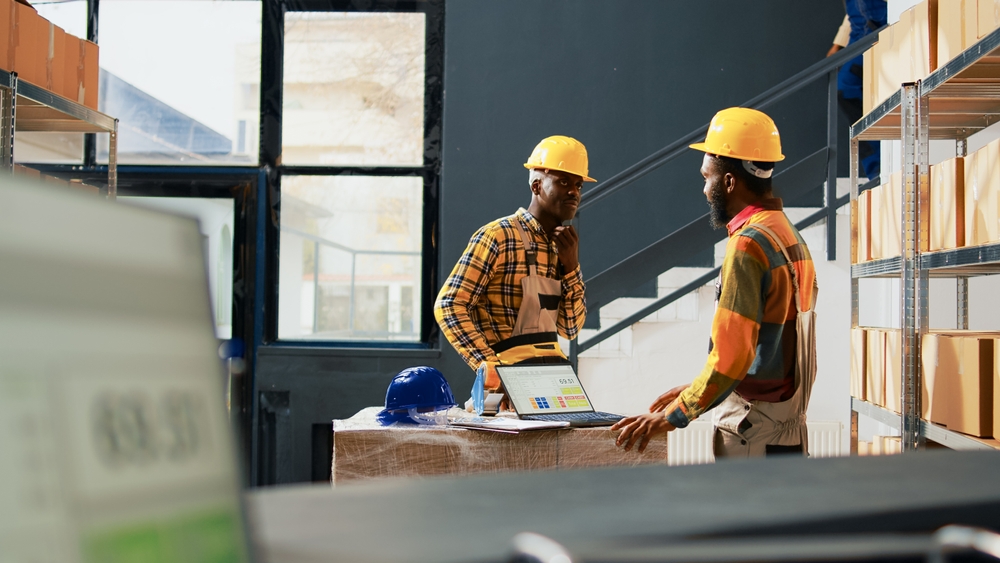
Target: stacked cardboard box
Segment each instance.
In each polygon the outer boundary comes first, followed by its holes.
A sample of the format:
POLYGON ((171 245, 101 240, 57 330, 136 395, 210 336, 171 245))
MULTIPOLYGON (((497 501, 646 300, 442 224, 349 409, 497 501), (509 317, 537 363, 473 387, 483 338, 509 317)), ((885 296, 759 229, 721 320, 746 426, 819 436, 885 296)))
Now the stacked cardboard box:
POLYGON ((866 385, 867 342, 866 329, 861 327, 852 328, 851 337, 851 371, 850 390, 851 396, 863 400, 867 400, 866 385))
POLYGON ((855 217, 857 217, 856 230, 857 228, 857 251, 856 262, 864 262, 872 259, 871 248, 871 201, 872 191, 868 190, 859 194, 858 199, 854 203, 856 207, 855 217))
POLYGON ((938 33, 937 44, 938 54, 937 58, 940 65, 943 65, 965 50, 972 46, 978 39, 978 0, 938 0, 938 33))
POLYGON ((883 406, 885 401, 885 330, 866 328, 865 333, 866 342, 865 349, 865 400, 874 404, 883 406))
POLYGON ((965 331, 929 332, 922 340, 923 371, 922 386, 922 418, 952 430, 980 437, 988 437, 994 434, 994 394, 995 362, 994 340, 1000 337, 998 333, 965 331))
POLYGON ((1000 241, 1000 208, 1000 195, 997 190, 1000 185, 1000 139, 997 139, 965 159, 964 164, 965 189, 964 194, 965 216, 965 241, 968 246, 975 246, 1000 241))
POLYGON ((978 0, 977 5, 977 38, 984 37, 994 30, 1000 27, 1000 0, 978 0))
POLYGON ((930 193, 930 235, 929 248, 934 251, 959 248, 965 246, 965 164, 963 158, 956 158, 931 166, 930 193))
POLYGON ((902 185, 902 176, 899 171, 889 176, 888 182, 871 190, 868 203, 868 220, 870 232, 869 251, 871 260, 889 258, 901 255, 902 185))
POLYGON ((97 109, 99 73, 98 61, 99 51, 96 44, 77 38, 43 18, 31 7, 13 0, 0 0, 0 68, 18 74, 18 78, 93 109, 97 109))
POLYGON ((899 89, 902 83, 920 80, 938 68, 938 22, 939 0, 927 0, 903 12, 898 22, 880 32, 878 41, 864 59, 863 90, 869 93, 863 97, 863 109, 866 114, 899 89))

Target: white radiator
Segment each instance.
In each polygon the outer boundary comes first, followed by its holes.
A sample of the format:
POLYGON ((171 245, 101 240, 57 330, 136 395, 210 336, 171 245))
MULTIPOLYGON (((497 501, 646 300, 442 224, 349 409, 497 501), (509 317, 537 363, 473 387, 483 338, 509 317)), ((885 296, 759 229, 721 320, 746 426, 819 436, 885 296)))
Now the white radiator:
MULTIPOLYGON (((710 463, 714 462, 713 439, 714 428, 711 422, 703 421, 694 421, 688 427, 670 432, 668 440, 668 464, 676 466, 710 463)), ((809 454, 815 458, 844 456, 842 441, 843 423, 835 421, 829 422, 825 421, 811 422, 807 423, 809 434, 809 454)))

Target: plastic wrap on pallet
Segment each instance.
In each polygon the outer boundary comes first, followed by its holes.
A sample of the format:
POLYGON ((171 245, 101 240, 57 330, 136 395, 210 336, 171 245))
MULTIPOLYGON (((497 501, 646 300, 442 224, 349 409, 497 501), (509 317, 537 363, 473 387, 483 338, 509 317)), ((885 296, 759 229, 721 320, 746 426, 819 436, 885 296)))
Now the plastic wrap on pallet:
MULTIPOLYGON (((667 435, 659 436, 651 440, 645 452, 626 451, 615 445, 613 432, 607 427, 527 431, 516 435, 448 427, 401 425, 385 427, 378 425, 374 417, 381 407, 368 407, 349 419, 333 421, 334 438, 331 476, 334 485, 376 478, 428 476, 607 466, 629 466, 667 463, 667 435)), ((464 411, 454 410, 455 417, 468 416, 464 411)))

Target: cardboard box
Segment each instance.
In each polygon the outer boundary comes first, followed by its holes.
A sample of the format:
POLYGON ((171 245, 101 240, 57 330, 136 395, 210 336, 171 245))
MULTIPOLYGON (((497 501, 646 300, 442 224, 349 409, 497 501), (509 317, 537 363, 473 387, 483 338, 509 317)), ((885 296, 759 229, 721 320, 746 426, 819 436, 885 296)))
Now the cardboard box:
POLYGON ((993 418, 993 431, 992 436, 1000 441, 1000 340, 994 339, 994 364, 992 381, 993 391, 993 402, 992 406, 993 418))
POLYGON ((1000 185, 1000 139, 992 142, 965 159, 964 175, 965 183, 965 237, 967 246, 976 246, 1000 240, 1000 230, 998 226, 1000 215, 998 192, 1000 185))
POLYGON ((92 109, 98 109, 99 59, 99 50, 97 44, 68 35, 65 42, 65 61, 66 69, 64 91, 63 96, 92 109))
POLYGON ((943 66, 977 41, 978 37, 978 0, 938 0, 938 8, 937 61, 939 66, 943 66))
POLYGON ((885 346, 885 334, 882 330, 868 328, 866 332, 866 363, 865 367, 866 379, 866 401, 884 407, 885 383, 884 377, 885 371, 884 350, 885 346))
POLYGON ((938 58, 937 53, 939 0, 926 0, 908 10, 910 13, 911 33, 909 39, 912 56, 912 71, 911 80, 923 79, 938 68, 938 58))
POLYGON ((46 62, 46 82, 45 87, 52 92, 61 95, 65 90, 65 43, 67 35, 65 31, 60 27, 50 23, 49 26, 49 41, 46 62))
POLYGON ((978 30, 977 37, 981 38, 987 35, 1000 26, 1000 0, 978 0, 977 28, 978 30))
MULTIPOLYGON (((902 243, 902 172, 897 172, 890 175, 887 184, 880 188, 880 199, 878 212, 880 217, 879 224, 878 238, 879 258, 889 258, 901 255, 902 243)), ((874 255, 875 244, 873 239, 873 253, 874 255)))
POLYGON ((872 100, 873 107, 876 107, 895 92, 900 89, 904 70, 900 66, 898 59, 898 44, 896 37, 900 29, 898 23, 888 27, 880 32, 878 41, 873 48, 873 79, 874 91, 877 95, 872 100))
POLYGON ((851 396, 863 400, 867 400, 866 387, 866 382, 867 340, 865 328, 860 327, 852 328, 851 335, 851 367, 850 392, 851 396))
POLYGON ((862 58, 863 63, 862 88, 863 93, 862 100, 862 107, 863 115, 869 114, 875 105, 875 101, 878 97, 874 57, 875 51, 875 44, 863 53, 862 58))
POLYGON ((86 40, 81 40, 82 65, 83 69, 82 95, 78 98, 78 102, 89 108, 97 110, 98 108, 99 70, 99 49, 96 44, 86 40))
POLYGON ((15 4, 14 0, 0 0, 0 28, 3 32, 0 36, 0 68, 9 72, 13 70, 14 60, 14 43, 13 24, 15 17, 15 4))
POLYGON ((870 212, 871 190, 859 194, 858 199, 854 202, 856 221, 855 226, 857 234, 857 246, 856 263, 868 261, 872 259, 871 248, 871 223, 870 212))
POLYGON ((923 416, 935 423, 943 425, 952 430, 981 437, 988 437, 993 434, 994 370, 994 340, 998 334, 967 331, 950 331, 939 333, 931 333, 925 336, 923 354, 923 416))
POLYGON ((960 157, 931 166, 930 191, 930 203, 931 207, 929 215, 930 239, 929 243, 931 251, 959 248, 965 246, 965 185, 964 178, 965 168, 964 159, 960 157))
POLYGON ((902 374, 902 337, 900 329, 890 329, 885 331, 884 358, 885 373, 884 378, 885 392, 883 406, 888 409, 901 414, 902 374))
POLYGON ((18 73, 19 79, 41 87, 45 87, 49 36, 49 22, 37 14, 35 9, 16 2, 15 7, 12 34, 14 49, 13 71, 18 73))
POLYGON ((868 191, 869 196, 868 201, 868 213, 869 231, 868 250, 870 259, 874 260, 884 258, 882 243, 882 192, 886 187, 879 185, 868 191))

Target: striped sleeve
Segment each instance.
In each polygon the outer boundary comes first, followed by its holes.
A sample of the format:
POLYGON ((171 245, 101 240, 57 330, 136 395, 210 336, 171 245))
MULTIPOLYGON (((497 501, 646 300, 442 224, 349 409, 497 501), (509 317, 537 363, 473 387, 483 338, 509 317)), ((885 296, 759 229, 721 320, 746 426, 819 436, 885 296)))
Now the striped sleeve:
POLYGON ((446 338, 470 367, 474 370, 484 361, 498 362, 496 355, 487 343, 486 339, 473 321, 471 312, 483 297, 491 278, 497 271, 497 266, 501 255, 499 245, 492 230, 485 227, 475 233, 438 295, 434 308, 434 316, 446 338))
POLYGON ((674 427, 683 428, 706 411, 720 404, 746 376, 756 356, 756 346, 765 303, 763 281, 769 269, 767 257, 757 242, 749 237, 736 236, 730 238, 721 272, 721 292, 712 325, 712 349, 701 373, 681 395, 665 416, 674 427))

